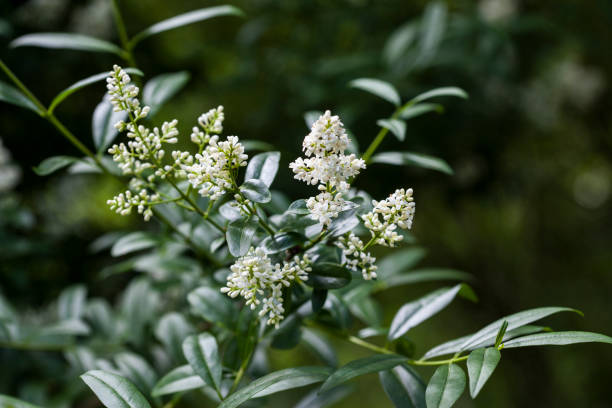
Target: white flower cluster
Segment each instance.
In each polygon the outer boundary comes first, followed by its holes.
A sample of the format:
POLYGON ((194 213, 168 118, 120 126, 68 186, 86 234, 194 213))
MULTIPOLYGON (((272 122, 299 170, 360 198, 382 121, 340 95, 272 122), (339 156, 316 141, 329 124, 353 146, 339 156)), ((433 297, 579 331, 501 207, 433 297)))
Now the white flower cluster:
POLYGON ((195 155, 195 161, 191 164, 182 165, 182 170, 186 172, 187 178, 194 188, 199 188, 198 192, 203 196, 215 200, 219 198, 229 190, 235 187, 235 179, 239 168, 247 165, 248 156, 244 152, 244 146, 240 143, 237 136, 228 136, 226 141, 219 142, 219 136, 215 135, 209 138, 208 143, 202 152, 195 155))
POLYGON ((246 255, 238 259, 230 268, 232 272, 227 279, 227 286, 221 289, 221 293, 226 293, 233 298, 242 296, 253 310, 261 304, 260 316, 267 316, 267 324, 278 327, 280 322, 284 317, 284 301, 282 291, 283 287, 289 287, 293 281, 300 282, 308 279, 308 274, 311 270, 309 258, 305 255, 301 258, 295 256, 291 262, 284 262, 282 266, 278 264, 272 264, 270 259, 261 248, 250 248, 246 255))
POLYGON ((336 243, 337 246, 342 249, 344 254, 346 257, 346 265, 355 270, 360 270, 364 280, 368 280, 375 279, 377 276, 376 272, 377 268, 375 264, 376 258, 371 255, 370 253, 365 251, 364 245, 360 238, 358 238, 355 234, 351 233, 346 237, 341 237, 336 243))
POLYGON ((149 221, 153 214, 152 207, 156 201, 160 200, 160 196, 157 194, 149 194, 146 189, 142 189, 138 194, 134 194, 129 190, 116 196, 113 199, 106 201, 112 210, 122 215, 129 215, 134 207, 137 208, 138 213, 143 215, 145 221, 149 221))
POLYGON ((344 153, 350 141, 338 116, 331 116, 329 109, 313 123, 311 131, 305 138, 303 142, 303 148, 306 158, 300 157, 289 165, 295 174, 294 178, 312 185, 318 184, 320 194, 307 200, 307 206, 311 213, 311 217, 328 226, 344 207, 345 202, 343 197, 350 189, 349 179, 357 175, 365 166, 365 162, 353 154, 345 155, 344 153))
POLYGON ((0 139, 0 192, 8 191, 12 189, 18 182, 21 175, 20 168, 12 164, 11 156, 9 151, 3 146, 2 139, 0 139))
POLYGON ((412 197, 413 193, 413 189, 398 189, 386 199, 379 202, 373 199, 372 203, 374 207, 372 211, 361 216, 366 228, 370 230, 375 243, 385 246, 393 247, 398 242, 402 240, 403 236, 399 235, 396 231, 398 227, 402 229, 411 229, 413 219, 415 212, 415 204, 412 197))
POLYGON ((220 105, 216 108, 214 108, 203 114, 198 118, 198 122, 203 131, 196 127, 193 128, 191 136, 191 141, 199 146, 200 146, 200 153, 205 145, 209 143, 211 135, 223 133, 223 122, 225 117, 223 111, 224 107, 220 105))

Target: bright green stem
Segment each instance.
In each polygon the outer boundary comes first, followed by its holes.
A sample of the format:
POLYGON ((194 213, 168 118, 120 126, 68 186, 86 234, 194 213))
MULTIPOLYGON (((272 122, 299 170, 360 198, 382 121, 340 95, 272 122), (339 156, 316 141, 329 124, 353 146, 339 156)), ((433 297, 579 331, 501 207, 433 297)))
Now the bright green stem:
POLYGON ((0 58, 0 67, 2 70, 11 80, 25 95, 29 99, 36 105, 40 112, 41 116, 45 115, 47 111, 46 107, 38 100, 10 69, 0 58))
POLYGON ((175 182, 168 178, 167 180, 173 187, 181 196, 183 200, 190 204, 193 208, 195 212, 202 216, 204 220, 208 222, 221 232, 225 234, 226 229, 210 218, 208 212, 204 212, 194 201, 193 199, 182 191, 175 182))
MULTIPOLYGON (((389 129, 383 126, 374 139, 368 147, 362 157, 362 158, 367 164, 371 157, 376 151, 378 147, 382 142, 389 131, 389 129)), ((413 104, 412 102, 409 102, 404 105, 396 109, 390 119, 396 119, 401 113, 405 109, 413 104)))

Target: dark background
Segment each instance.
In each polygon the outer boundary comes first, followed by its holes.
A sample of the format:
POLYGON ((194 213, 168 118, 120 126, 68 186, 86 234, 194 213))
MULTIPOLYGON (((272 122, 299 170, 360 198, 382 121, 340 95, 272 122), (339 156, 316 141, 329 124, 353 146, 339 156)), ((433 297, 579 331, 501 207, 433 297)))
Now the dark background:
MULTIPOLYGON (((250 0, 232 2, 246 12, 247 19, 225 17, 171 31, 145 41, 135 53, 139 66, 147 76, 187 69, 192 75, 189 85, 157 117, 178 119, 184 136, 200 113, 221 103, 226 107, 226 133, 270 142, 280 147, 285 165, 296 157, 306 130, 302 116, 305 111, 330 109, 339 114, 364 149, 377 131, 376 120, 391 115, 391 104, 345 86, 352 78, 377 77, 394 83, 405 100, 429 88, 456 84, 470 93, 470 100, 445 99, 446 113, 410 120, 405 143, 387 138, 379 150, 414 150, 445 158, 456 171, 453 177, 430 171, 373 165, 357 183, 379 198, 400 187, 413 187, 418 205, 413 234, 428 253, 424 264, 462 269, 474 275, 480 304, 457 303, 413 332, 420 352, 444 340, 464 335, 503 315, 538 306, 565 305, 583 310, 585 318, 568 315, 548 319, 545 323, 556 329, 597 331, 612 335, 611 293, 612 173, 611 103, 612 59, 612 1, 518 0, 447 1, 448 15, 440 41, 425 53, 415 44, 390 61, 384 50, 391 35, 406 22, 421 20, 428 1, 375 0, 297 1, 250 0)), ((92 239, 109 230, 139 228, 139 219, 115 216, 103 202, 118 190, 110 180, 94 176, 71 176, 59 173, 47 178, 37 177, 30 169, 48 156, 77 153, 46 122, 16 107, 0 105, 0 136, 23 172, 16 189, 20 207, 31 210, 32 219, 0 221, 0 282, 3 292, 20 307, 33 308, 52 300, 70 282, 87 282, 92 293, 113 297, 121 282, 99 284, 96 273, 107 262, 104 256, 90 256, 86 249, 92 239)), ((118 60, 111 55, 29 48, 8 49, 10 40, 26 33, 40 31, 76 31, 117 41, 107 0, 34 0, 0 3, 0 55, 44 103, 76 80, 108 69, 118 60)), ((604 345, 577 346, 504 351, 501 365, 477 400, 462 397, 459 407, 612 407, 609 385, 612 374, 612 348, 604 345)), ((157 21, 190 10, 219 3, 204 1, 128 1, 121 2, 129 33, 133 34, 157 21)), ((91 144, 90 116, 105 90, 101 83, 77 93, 60 107, 57 114, 84 142, 91 144)), ((337 406, 390 406, 374 376, 366 376, 357 385, 360 391, 337 406)), ((403 302, 432 288, 423 285, 384 292, 388 320, 403 302)), ((280 172, 275 186, 296 199, 307 194, 288 172, 280 172)), ((301 358, 295 352, 274 352, 278 366, 286 367, 301 358)), ((289 406, 290 394, 278 398, 278 406, 289 406)), ((354 356, 349 348, 343 357, 354 356)))

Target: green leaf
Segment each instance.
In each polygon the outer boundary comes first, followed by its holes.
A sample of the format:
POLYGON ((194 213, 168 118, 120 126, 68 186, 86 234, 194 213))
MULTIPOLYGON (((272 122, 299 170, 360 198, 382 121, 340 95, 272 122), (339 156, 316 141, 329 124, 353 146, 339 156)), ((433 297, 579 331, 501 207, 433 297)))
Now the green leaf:
POLYGON ((370 162, 373 163, 381 163, 395 165, 409 165, 434 170, 453 175, 453 170, 445 160, 431 156, 418 153, 408 152, 382 152, 371 157, 370 162))
POLYGON ((422 115, 431 112, 443 113, 444 107, 439 104, 425 103, 414 105, 410 105, 410 103, 401 109, 399 116, 403 119, 408 120, 422 115))
POLYGON ((127 116, 127 112, 123 111, 115 112, 108 95, 105 95, 101 102, 97 106, 94 111, 92 118, 92 129, 93 141, 98 153, 101 153, 109 147, 118 134, 118 130, 113 126, 120 121, 125 120, 127 116))
POLYGON ((118 257, 133 252, 153 247, 157 244, 157 240, 149 234, 138 231, 123 236, 111 247, 111 255, 114 257, 118 257))
POLYGON ((290 204, 289 208, 287 209, 286 213, 300 215, 306 215, 310 214, 310 212, 306 204, 306 200, 302 199, 298 199, 290 204))
POLYGON ((412 44, 413 44, 416 37, 418 25, 414 22, 410 21, 397 29, 393 32, 387 41, 383 50, 383 58, 388 65, 393 66, 405 53, 412 44))
POLYGON ((313 313, 318 313, 323 307, 327 298, 328 293, 328 289, 318 289, 316 288, 312 290, 311 301, 312 309, 313 313))
POLYGON ((389 83, 378 79, 370 78, 360 78, 350 82, 348 86, 355 88, 360 89, 375 95, 397 106, 399 106, 401 102, 400 96, 396 89, 389 83))
POLYGON ((441 87, 422 93, 411 99, 409 103, 413 105, 422 101, 430 99, 435 97, 446 96, 452 96, 467 99, 468 95, 463 89, 456 87, 441 87))
POLYGON ((54 156, 43 160, 38 166, 33 168, 33 170, 37 175, 42 176, 46 176, 56 171, 80 161, 78 158, 67 156, 54 156))
POLYGON ((446 30, 447 14, 447 7, 441 0, 428 4, 425 10, 420 26, 420 51, 416 63, 420 66, 427 66, 436 54, 440 44, 442 41, 446 30))
POLYGON ((175 95, 186 85, 190 78, 190 74, 184 70, 179 72, 162 74, 150 79, 145 85, 142 92, 142 101, 144 105, 149 106, 151 110, 148 116, 152 116, 156 114, 163 105, 175 95))
POLYGON ((85 304, 87 293, 87 288, 83 285, 73 285, 63 290, 58 299, 58 315, 61 320, 75 319, 79 319, 82 315, 85 309, 85 304))
POLYGON ((82 321, 78 319, 69 319, 67 320, 63 320, 48 326, 43 327, 39 331, 39 335, 44 336, 71 336, 86 335, 90 333, 89 327, 82 321))
POLYGON ((302 398, 293 408, 324 408, 331 407, 339 401, 349 395, 352 391, 352 387, 343 387, 341 386, 322 393, 315 389, 302 398))
POLYGON ((384 390, 393 403, 398 408, 426 408, 425 397, 425 385, 417 373, 411 368, 403 364, 389 370, 379 372, 379 378, 384 390))
POLYGON ((280 159, 280 152, 275 151, 273 152, 266 152, 255 155, 249 161, 245 175, 245 180, 256 179, 261 181, 268 187, 270 187, 277 173, 280 159))
POLYGON ((504 317, 486 326, 474 334, 462 344, 459 351, 466 350, 473 345, 482 343, 495 338, 501 326, 507 321, 507 330, 510 331, 514 329, 541 319, 550 315, 561 312, 574 312, 579 314, 583 314, 578 310, 565 307, 543 307, 528 310, 504 317))
POLYGON ((270 202, 271 198, 271 194, 267 186, 263 181, 256 179, 247 179, 240 188, 240 190, 245 197, 250 200, 257 203, 265 203, 270 202))
POLYGON ((449 408, 456 402, 463 392, 466 385, 466 378, 462 369, 458 365, 452 364, 441 366, 435 371, 426 389, 426 400, 427 408, 449 408))
POLYGON ((407 357, 391 354, 378 354, 371 356, 352 361, 336 370, 322 385, 320 391, 322 392, 328 390, 349 380, 358 376, 390 369, 406 361, 407 357))
POLYGON ((496 336, 494 347, 498 348, 505 336, 506 330, 507 332, 508 322, 506 321, 503 322, 496 336))
POLYGON ((160 319, 155 329, 155 334, 158 339, 165 347, 172 357, 175 362, 181 363, 185 361, 183 341, 184 339, 195 331, 191 324, 186 319, 182 314, 175 312, 169 312, 160 319))
POLYGON ((597 333, 577 331, 567 331, 563 332, 539 333, 513 339, 502 344, 504 349, 511 348, 536 346, 549 345, 565 345, 589 342, 595 342, 612 344, 612 337, 597 333))
POLYGON ((251 242, 258 226, 254 220, 248 219, 239 219, 228 224, 226 235, 226 239, 230 253, 235 257, 240 257, 247 253, 251 245, 251 242))
POLYGON ((205 386, 203 379, 199 376, 195 374, 192 367, 188 365, 184 365, 176 368, 167 374, 156 383, 152 391, 152 396, 154 397, 186 391, 203 387, 205 386))
POLYGON ((180 27, 209 19, 214 17, 231 15, 243 17, 244 13, 236 7, 228 5, 222 5, 224 6, 219 6, 200 9, 175 16, 157 23, 151 26, 134 36, 130 41, 130 45, 132 48, 138 43, 144 39, 157 34, 180 27))
POLYGON ((472 398, 476 397, 494 371, 500 360, 501 354, 497 348, 481 348, 473 351, 470 354, 467 361, 467 366, 468 370, 470 394, 472 398))
POLYGON ((131 382, 125 378, 119 375, 101 370, 92 370, 80 376, 81 378, 92 390, 106 407, 111 408, 151 408, 148 402, 145 398, 131 382))
POLYGON ((338 363, 336 353, 331 343, 326 340, 322 335, 307 328, 303 328, 301 339, 306 347, 308 349, 327 366, 332 367, 337 367, 338 363))
POLYGON ((423 322, 439 312, 443 309, 454 299, 463 286, 460 284, 450 288, 443 288, 435 291, 417 300, 407 303, 400 308, 393 319, 389 332, 388 339, 393 340, 403 335, 412 328, 423 322))
POLYGON ((408 271, 412 267, 416 265, 419 261, 423 259, 427 252, 423 248, 417 247, 411 247, 413 248, 399 249, 395 251, 390 255, 386 256, 377 262, 378 266, 377 273, 383 279, 408 271))
POLYGON ((217 408, 233 408, 237 407, 251 398, 255 398, 290 389, 296 388, 322 381, 329 376, 331 369, 327 367, 305 366, 280 370, 259 378, 226 398, 217 408))
POLYGON ((41 115, 44 113, 27 97, 20 91, 16 88, 0 80, 0 100, 23 108, 29 109, 41 115))
POLYGON ((318 289, 337 289, 346 286, 351 280, 351 276, 350 271, 341 265, 329 262, 323 262, 319 263, 312 264, 312 270, 306 283, 311 286, 318 289))
POLYGON ((41 407, 26 402, 9 396, 0 394, 0 407, 7 408, 41 408, 41 407))
POLYGON ((100 39, 84 35, 72 33, 61 33, 47 32, 45 33, 39 33, 27 34, 16 39, 11 42, 10 46, 14 48, 26 46, 59 49, 66 49, 96 52, 100 52, 113 53, 122 57, 125 53, 121 48, 114 44, 100 39))
POLYGON ((402 274, 395 275, 383 280, 381 280, 378 286, 383 289, 422 282, 427 282, 443 280, 455 280, 464 281, 473 279, 472 275, 464 272, 446 268, 421 268, 402 274))
MULTIPOLYGON (((58 105, 71 95, 81 89, 89 85, 106 80, 109 75, 109 71, 96 74, 78 81, 62 91, 54 98, 49 106, 48 111, 50 113, 52 113, 58 105)), ((126 68, 125 71, 129 74, 133 74, 143 76, 143 72, 137 69, 133 68, 126 68)))
POLYGON ((260 245, 267 254, 272 254, 281 252, 302 244, 307 241, 307 238, 300 234, 295 232, 284 232, 282 233, 278 233, 273 236, 267 237, 260 245))
POLYGON ((299 344, 302 334, 301 319, 297 314, 293 314, 283 320, 278 328, 272 332, 272 336, 271 347, 276 349, 287 350, 294 348, 299 344))
POLYGON ((155 371, 146 360, 137 354, 126 352, 122 352, 114 357, 114 360, 117 366, 123 375, 130 380, 143 392, 149 393, 154 386, 157 378, 155 371))
POLYGON ((398 140, 403 141, 405 140, 406 130, 406 124, 403 120, 395 119, 382 119, 377 121, 377 125, 381 127, 385 128, 392 132, 397 138, 398 140))
POLYGON ((202 317, 206 320, 213 323, 219 323, 229 327, 234 320, 235 311, 231 301, 227 296, 212 288, 203 286, 194 290, 188 294, 187 299, 191 306, 193 313, 202 317))
MULTIPOLYGON (((225 203, 219 207, 219 213, 225 218, 230 221, 235 221, 240 219, 244 216, 238 206, 238 204, 234 199, 225 203)), ((223 242, 225 242, 225 238, 222 236, 223 242)))
POLYGON ((185 357, 195 372, 209 385, 220 393, 222 369, 217 342, 211 334, 207 333, 202 333, 198 335, 193 335, 185 339, 182 346, 185 357))

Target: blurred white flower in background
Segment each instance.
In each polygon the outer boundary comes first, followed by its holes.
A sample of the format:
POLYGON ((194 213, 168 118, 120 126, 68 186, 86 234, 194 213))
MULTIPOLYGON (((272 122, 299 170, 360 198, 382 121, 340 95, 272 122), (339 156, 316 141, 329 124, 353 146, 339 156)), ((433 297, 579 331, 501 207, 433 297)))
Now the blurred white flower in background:
POLYGON ((484 20, 490 23, 502 22, 508 20, 517 14, 517 0, 481 0, 478 4, 478 12, 484 20))
POLYGON ((18 166, 14 165, 12 161, 10 153, 3 145, 2 139, 0 137, 0 193, 5 192, 10 190, 18 183, 21 176, 21 172, 18 166))

